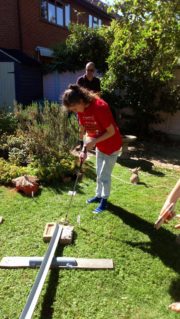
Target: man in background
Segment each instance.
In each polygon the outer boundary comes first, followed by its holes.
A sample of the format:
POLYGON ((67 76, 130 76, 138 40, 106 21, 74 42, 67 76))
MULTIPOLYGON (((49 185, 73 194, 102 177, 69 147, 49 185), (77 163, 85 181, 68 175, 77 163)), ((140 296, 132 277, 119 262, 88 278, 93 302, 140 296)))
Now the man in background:
POLYGON ((100 95, 101 87, 100 83, 100 79, 99 78, 95 76, 95 64, 92 62, 90 62, 86 64, 86 71, 84 75, 78 78, 76 84, 77 84, 81 87, 85 88, 88 90, 98 94, 99 95, 100 95))

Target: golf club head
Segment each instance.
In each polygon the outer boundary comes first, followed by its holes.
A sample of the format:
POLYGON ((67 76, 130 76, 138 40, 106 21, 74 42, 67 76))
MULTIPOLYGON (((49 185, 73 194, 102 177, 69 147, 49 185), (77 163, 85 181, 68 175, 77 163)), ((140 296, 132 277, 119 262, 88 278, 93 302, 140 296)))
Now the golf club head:
POLYGON ((70 191, 69 190, 68 195, 73 196, 77 195, 76 194, 76 191, 70 191))

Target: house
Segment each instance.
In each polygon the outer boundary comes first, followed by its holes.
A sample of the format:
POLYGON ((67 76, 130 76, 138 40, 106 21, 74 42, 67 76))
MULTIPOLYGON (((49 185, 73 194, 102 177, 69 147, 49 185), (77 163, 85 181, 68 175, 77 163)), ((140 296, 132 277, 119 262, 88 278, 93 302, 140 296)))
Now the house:
POLYGON ((8 49, 0 48, 0 78, 1 82, 0 89, 0 96, 1 106, 8 108, 11 111, 13 104, 12 102, 19 101, 17 102, 25 105, 30 103, 34 100, 38 100, 42 98, 43 94, 42 78, 41 67, 40 63, 35 59, 30 57, 19 50, 15 49, 8 49))
MULTIPOLYGON (((69 33, 68 27, 70 23, 83 23, 92 28, 99 27, 104 24, 109 25, 112 16, 108 15, 103 4, 99 5, 99 0, 30 0, 7 0, 5 1, 0 1, 0 45, 1 49, 0 60, 0 79, 1 83, 0 90, 0 105, 13 104, 14 99, 19 103, 29 103, 36 97, 39 99, 43 98, 43 93, 41 88, 43 84, 40 64, 35 63, 35 59, 40 62, 46 61, 52 57, 52 49, 53 45, 66 39, 69 33), (29 77, 31 77, 32 82, 37 83, 38 78, 40 82, 38 94, 34 94, 30 84, 28 97, 20 96, 21 86, 23 84, 18 83, 23 76, 27 79, 29 71, 29 77), (9 92, 8 81, 11 81, 11 90, 14 92, 10 98, 9 92), (32 62, 34 70, 32 75, 32 70, 30 71, 30 65, 32 62), (30 58, 32 59, 30 63, 30 58)), ((57 76, 52 77, 52 81, 51 86, 53 86, 53 81, 56 81, 57 76)), ((36 90, 35 85, 33 90, 36 90)), ((46 83, 43 85, 46 87, 46 83)))

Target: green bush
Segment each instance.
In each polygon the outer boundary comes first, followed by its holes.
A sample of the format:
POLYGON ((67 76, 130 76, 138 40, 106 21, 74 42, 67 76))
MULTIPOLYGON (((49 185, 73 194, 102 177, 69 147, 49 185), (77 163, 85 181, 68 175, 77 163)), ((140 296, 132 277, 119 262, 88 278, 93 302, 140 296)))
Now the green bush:
POLYGON ((25 166, 31 161, 30 150, 30 142, 28 136, 27 136, 22 132, 17 131, 12 135, 2 134, 2 136, 0 136, 0 156, 4 158, 4 159, 8 159, 11 163, 18 165, 25 165, 25 166))
POLYGON ((8 159, 8 143, 7 141, 8 137, 7 133, 4 133, 0 135, 0 157, 3 157, 4 159, 8 159))
POLYGON ((15 148, 16 147, 12 148, 10 152, 9 153, 9 160, 10 162, 15 164, 18 165, 26 165, 27 161, 27 153, 24 151, 26 150, 15 148))
POLYGON ((58 158, 62 156, 62 154, 68 155, 70 150, 76 145, 78 138, 78 123, 76 119, 71 123, 68 119, 67 114, 59 104, 55 103, 51 103, 51 104, 46 101, 44 107, 40 107, 36 104, 29 106, 24 110, 19 106, 15 111, 16 117, 18 121, 18 126, 22 133, 22 134, 26 134, 29 140, 29 146, 32 153, 38 158, 43 161, 46 156, 52 155, 58 158))
POLYGON ((12 164, 5 160, 1 158, 0 159, 0 184, 2 184, 7 185, 11 183, 12 179, 18 177, 22 175, 28 175, 26 174, 34 175, 34 171, 32 168, 28 167, 24 167, 18 166, 14 164, 12 164))
POLYGON ((41 163, 43 162, 39 160, 35 160, 28 166, 36 172, 36 175, 42 182, 47 183, 60 182, 62 181, 64 176, 68 176, 68 175, 72 176, 75 174, 76 168, 76 161, 74 157, 69 155, 69 157, 65 159, 66 158, 62 158, 58 160, 54 157, 49 158, 48 163, 49 164, 41 163))
POLYGON ((75 174, 76 170, 76 161, 73 156, 69 156, 67 159, 63 159, 63 158, 58 161, 54 158, 49 159, 49 161, 48 165, 43 165, 39 160, 35 160, 25 167, 10 163, 10 162, 5 160, 2 158, 0 158, 0 184, 4 185, 8 185, 11 184, 12 179, 23 175, 33 175, 38 177, 40 181, 46 184, 50 184, 56 182, 62 182, 65 175, 66 176, 72 176, 75 174))
POLYGON ((42 182, 49 183, 62 180, 63 176, 68 175, 73 175, 76 167, 76 160, 70 153, 71 149, 73 149, 77 142, 78 136, 78 125, 77 120, 74 116, 68 121, 67 113, 57 104, 45 102, 45 105, 42 107, 36 104, 31 105, 24 109, 20 106, 16 106, 15 113, 15 117, 18 124, 18 128, 14 134, 9 135, 5 133, 0 136, 0 183, 7 184, 15 177, 26 174, 36 175, 42 182))
POLYGON ((161 112, 167 112, 173 114, 180 108, 180 88, 172 81, 174 77, 173 73, 176 65, 179 54, 179 32, 180 34, 178 15, 178 1, 148 0, 144 1, 128 0, 116 1, 114 8, 117 12, 121 12, 121 19, 112 22, 110 27, 114 35, 112 44, 110 48, 110 53, 107 60, 108 66, 108 70, 104 76, 102 85, 104 90, 109 92, 119 100, 118 110, 125 107, 131 108, 134 114, 132 123, 137 135, 144 136, 148 131, 150 124, 161 120, 160 115, 161 112))
POLYGON ((86 63, 90 61, 94 62, 98 71, 103 73, 107 68, 107 63, 106 61, 108 57, 110 44, 112 41, 113 35, 111 32, 111 30, 104 26, 100 28, 93 29, 81 24, 73 24, 70 28, 70 34, 65 43, 61 43, 55 46, 54 51, 54 60, 49 64, 45 68, 47 72, 51 72, 57 70, 60 72, 80 70, 84 68, 86 63))
POLYGON ((0 134, 7 133, 11 134, 14 133, 17 128, 17 120, 14 114, 13 113, 9 113, 4 111, 1 111, 0 114, 0 134))

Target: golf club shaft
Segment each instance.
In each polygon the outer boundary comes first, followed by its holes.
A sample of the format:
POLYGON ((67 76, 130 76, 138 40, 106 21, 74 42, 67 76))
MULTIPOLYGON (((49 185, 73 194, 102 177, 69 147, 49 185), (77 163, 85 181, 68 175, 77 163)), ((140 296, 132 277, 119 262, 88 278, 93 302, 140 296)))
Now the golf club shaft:
POLYGON ((69 204, 67 208, 66 217, 65 215, 65 220, 67 220, 68 214, 73 200, 74 194, 76 187, 76 186, 78 182, 80 170, 82 165, 81 165, 79 170, 78 170, 76 178, 73 189, 72 194, 70 198, 69 204))
MULTIPOLYGON (((76 179, 74 185, 71 197, 70 198, 69 204, 67 208, 67 211, 65 216, 65 220, 67 220, 70 208, 71 207, 74 195, 74 191, 75 192, 79 177, 81 170, 84 160, 84 159, 81 158, 80 160, 80 164, 79 169, 77 173, 76 179)), ((85 145, 82 150, 82 153, 83 151, 85 155, 87 153, 87 149, 85 145)))

